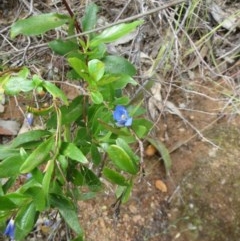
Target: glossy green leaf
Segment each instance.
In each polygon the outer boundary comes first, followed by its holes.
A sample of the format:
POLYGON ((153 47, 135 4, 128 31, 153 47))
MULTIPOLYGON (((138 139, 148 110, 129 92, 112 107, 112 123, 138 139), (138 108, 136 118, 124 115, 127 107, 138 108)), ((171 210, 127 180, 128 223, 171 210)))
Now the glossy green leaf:
POLYGON ((42 186, 33 186, 29 188, 23 193, 26 194, 32 197, 33 203, 35 204, 35 208, 37 211, 41 211, 45 210, 46 206, 46 201, 44 193, 42 186))
POLYGON ((5 92, 10 95, 15 95, 21 92, 27 92, 33 90, 35 87, 34 83, 31 81, 25 78, 18 76, 12 76, 14 77, 10 77, 10 79, 6 83, 4 87, 5 92))
POLYGON ((169 176, 169 172, 170 170, 172 165, 172 161, 168 150, 166 147, 161 141, 148 137, 147 139, 149 142, 150 143, 156 148, 161 155, 162 159, 163 160, 167 176, 168 174, 169 176))
POLYGON ((116 89, 122 89, 126 87, 128 83, 129 84, 136 86, 137 84, 137 83, 133 78, 128 75, 123 74, 118 76, 118 80, 116 82, 115 81, 113 86, 115 90, 116 89))
MULTIPOLYGON (((132 76, 136 74, 136 70, 134 66, 127 60, 123 57, 119 56, 108 55, 110 56, 107 56, 102 60, 105 65, 105 69, 106 73, 112 74, 116 74, 127 75, 132 76)), ((131 79, 126 80, 135 84, 136 84, 136 82, 131 79)))
POLYGON ((49 188, 52 176, 54 168, 54 160, 52 159, 48 161, 47 165, 46 169, 47 167, 47 169, 43 178, 42 185, 42 186, 45 196, 47 196, 49 191, 49 188))
POLYGON ((103 174, 107 179, 113 183, 123 186, 127 186, 128 184, 128 183, 124 176, 123 176, 117 172, 113 170, 106 167, 103 170, 103 174))
POLYGON ((132 150, 128 144, 125 140, 121 138, 117 138, 116 141, 116 145, 120 147, 128 154, 131 159, 135 161, 135 163, 138 163, 139 162, 139 158, 132 150))
POLYGON ((91 3, 86 7, 85 12, 85 13, 82 20, 83 31, 88 31, 94 29, 97 22, 97 18, 98 6, 96 4, 92 3, 91 3))
POLYGON ((87 158, 83 155, 82 151, 73 143, 69 143, 66 142, 62 143, 60 153, 61 151, 61 154, 70 158, 73 160, 74 160, 83 164, 87 164, 88 162, 87 158))
POLYGON ((0 211, 6 211, 15 209, 17 206, 15 203, 8 198, 4 196, 0 196, 0 203, 1 203, 0 207, 0 211))
POLYGON ((69 16, 61 14, 55 13, 46 13, 48 14, 43 14, 35 16, 29 17, 30 18, 20 20, 14 23, 11 28, 11 38, 13 38, 20 34, 30 36, 42 34, 50 30, 61 26, 69 21, 69 16))
POLYGON ((84 61, 78 58, 74 57, 70 58, 69 57, 68 61, 70 65, 81 78, 83 78, 83 79, 88 81, 89 80, 88 69, 88 68, 84 61))
POLYGON ((60 89, 54 84, 48 81, 44 81, 42 85, 43 85, 43 86, 54 98, 58 98, 62 100, 66 106, 67 104, 68 106, 68 101, 66 96, 62 90, 60 89))
POLYGON ((53 137, 50 137, 50 138, 46 140, 35 149, 28 157, 22 165, 20 169, 20 172, 23 173, 27 173, 31 172, 31 171, 42 163, 46 161, 52 148, 53 148, 54 144, 55 141, 53 137))
POLYGON ((123 193, 121 200, 122 200, 122 203, 126 203, 129 199, 130 198, 133 186, 133 185, 132 181, 126 188, 123 193))
POLYGON ((99 165, 101 161, 101 155, 97 147, 94 143, 92 143, 90 151, 91 151, 92 162, 96 165, 99 165))
POLYGON ((105 30, 90 41, 90 47, 94 47, 101 43, 109 43, 114 41, 122 37, 136 29, 137 27, 143 23, 143 21, 139 20, 140 21, 135 21, 131 23, 125 23, 116 25, 105 30))
POLYGON ((102 94, 98 91, 90 91, 90 95, 91 99, 92 100, 94 104, 101 104, 103 102, 103 98, 102 94))
POLYGON ((76 208, 74 206, 70 200, 63 196, 56 194, 51 194, 50 197, 50 202, 52 206, 58 208, 59 211, 61 215, 72 230, 74 230, 78 235, 82 235, 83 233, 83 232, 80 226, 76 208))
POLYGON ((38 140, 42 138, 44 138, 50 135, 50 132, 45 130, 31 130, 33 131, 29 131, 22 134, 20 134, 12 141, 11 146, 13 148, 15 148, 23 145, 23 144, 38 140))
POLYGON ((116 145, 112 145, 108 147, 107 152, 109 156, 109 157, 116 166, 117 167, 121 170, 125 171, 131 174, 135 174, 138 172, 138 168, 136 164, 122 148, 116 145))
POLYGON ((0 178, 15 176, 17 176, 20 172, 20 168, 23 163, 23 161, 20 154, 18 154, 18 155, 10 157, 5 159, 1 162, 0 163, 0 178))
POLYGON ((88 70, 91 77, 96 81, 98 81, 103 77, 105 69, 104 64, 104 63, 96 59, 95 59, 88 61, 88 70))
POLYGON ((64 40, 66 41, 59 39, 55 40, 54 40, 49 43, 49 46, 55 53, 60 55, 64 55, 68 54, 68 53, 73 51, 77 51, 79 48, 78 44, 77 44, 70 40, 64 40))
POLYGON ((29 203, 31 204, 27 204, 20 208, 20 209, 17 214, 15 221, 15 234, 16 240, 22 240, 33 228, 35 222, 36 214, 35 204, 33 203, 29 203))
POLYGON ((16 193, 9 193, 4 196, 9 199, 11 201, 16 205, 18 206, 22 206, 25 203, 30 200, 30 197, 28 195, 20 194, 22 193, 18 193, 14 192, 16 193))

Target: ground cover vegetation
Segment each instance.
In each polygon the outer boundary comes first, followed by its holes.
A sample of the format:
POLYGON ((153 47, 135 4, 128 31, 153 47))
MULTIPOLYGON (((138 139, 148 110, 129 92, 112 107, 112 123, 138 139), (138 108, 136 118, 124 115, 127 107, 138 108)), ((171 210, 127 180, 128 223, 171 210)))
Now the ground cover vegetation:
MULTIPOLYGON (((1 30, 4 48, 0 73, 1 101, 5 98, 14 102, 21 114, 23 127, 16 137, 0 146, 0 176, 1 180, 0 193, 0 226, 5 236, 13 240, 24 240, 35 228, 41 218, 48 240, 84 240, 84 232, 79 214, 79 202, 98 199, 98 193, 110 189, 115 196, 113 216, 118 218, 122 203, 126 203, 129 199, 136 183, 144 179, 148 172, 145 161, 146 157, 158 156, 158 164, 162 164, 164 168, 162 180, 171 180, 172 164, 171 155, 196 137, 213 148, 219 149, 219 144, 205 136, 204 131, 226 116, 233 118, 238 112, 238 93, 237 89, 239 46, 238 36, 239 22, 239 13, 234 6, 238 2, 224 3, 230 10, 227 15, 222 9, 223 3, 219 1, 177 1, 156 2, 132 1, 115 3, 113 10, 123 6, 110 24, 112 11, 107 11, 107 3, 99 1, 86 2, 79 7, 73 0, 72 5, 65 0, 52 3, 48 1, 42 5, 42 11, 36 10, 33 1, 18 3, 30 11, 24 17, 20 16, 1 30), (183 134, 186 138, 175 144, 173 138, 168 142, 171 130, 167 132, 165 127, 171 123, 172 115, 191 130, 183 134), (211 112, 207 109, 196 110, 192 98, 205 98, 218 103, 211 112), (206 114, 209 123, 193 123, 198 114, 206 114), (43 57, 40 51, 48 51, 50 58, 45 56, 40 65, 37 59, 43 57), (63 238, 57 235, 64 222, 66 231, 63 238), (31 99, 35 100, 22 107, 21 103, 31 99), (126 11, 135 13, 129 17, 126 11), (55 70, 52 62, 55 57, 55 70), (213 98, 209 92, 214 91, 213 98), (60 5, 62 10, 56 11, 60 5), (185 113, 193 113, 186 117, 185 113)), ((156 180, 155 187, 163 193, 168 191, 165 183, 161 180, 156 180)), ((190 226, 200 234, 202 222, 197 219, 190 226)), ((162 225, 162 229, 166 233, 170 226, 162 225)), ((173 237, 180 237, 182 233, 176 232, 173 237)), ((135 239, 143 240, 147 233, 135 239)), ((173 198, 173 193, 167 201, 168 205, 173 198)), ((155 240, 160 240, 158 234, 154 233, 155 240)), ((171 134, 179 140, 181 135, 171 134)), ((172 239, 171 235, 166 235, 166 240, 172 239)))

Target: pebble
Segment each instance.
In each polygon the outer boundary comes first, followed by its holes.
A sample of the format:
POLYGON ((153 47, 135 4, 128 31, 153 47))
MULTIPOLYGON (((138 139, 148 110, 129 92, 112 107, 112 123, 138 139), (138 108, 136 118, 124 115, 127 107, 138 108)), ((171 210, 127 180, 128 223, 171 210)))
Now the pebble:
POLYGON ((142 219, 141 215, 134 215, 132 219, 134 223, 139 223, 143 220, 142 219))
POLYGON ((131 213, 135 214, 139 211, 138 210, 135 205, 131 204, 130 206, 129 204, 129 209, 131 213))

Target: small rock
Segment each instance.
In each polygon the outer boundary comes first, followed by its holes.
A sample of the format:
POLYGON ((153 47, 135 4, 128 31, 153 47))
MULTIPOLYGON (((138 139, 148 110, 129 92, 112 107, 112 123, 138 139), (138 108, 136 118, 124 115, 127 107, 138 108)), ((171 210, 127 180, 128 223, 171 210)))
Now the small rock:
POLYGON ((11 135, 9 136, 13 135, 17 135, 20 128, 20 124, 18 122, 10 120, 1 120, 0 118, 0 135, 8 135, 6 136, 11 135))
POLYGON ((141 215, 137 215, 133 216, 132 220, 133 220, 134 223, 139 223, 142 219, 141 215))
POLYGON ((131 213, 136 214, 138 211, 136 207, 137 206, 135 206, 131 204, 130 206, 129 204, 129 209, 131 213))

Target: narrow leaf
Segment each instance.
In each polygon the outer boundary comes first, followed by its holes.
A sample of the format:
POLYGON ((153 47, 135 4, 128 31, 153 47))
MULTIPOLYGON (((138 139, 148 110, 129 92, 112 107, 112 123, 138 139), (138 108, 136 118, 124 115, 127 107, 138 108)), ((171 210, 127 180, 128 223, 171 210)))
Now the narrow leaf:
POLYGON ((33 202, 29 204, 27 204, 20 208, 19 212, 17 214, 15 221, 16 227, 15 234, 16 240, 22 240, 32 229, 33 228, 36 214, 36 211, 34 203, 33 202))
POLYGON ((26 143, 33 142, 31 141, 36 141, 47 136, 49 136, 50 132, 45 130, 32 130, 19 135, 12 141, 11 146, 13 148, 19 147, 20 146, 26 143))
POLYGON ((116 145, 112 145, 108 147, 107 152, 109 156, 112 161, 119 169, 127 172, 131 174, 135 174, 138 172, 138 168, 136 164, 122 148, 116 145))
POLYGON ((14 209, 18 206, 12 201, 8 198, 3 196, 0 196, 0 203, 1 203, 0 207, 0 211, 6 211, 14 209))
POLYGON ((161 155, 163 160, 167 176, 168 174, 169 176, 169 172, 170 170, 172 165, 172 161, 168 150, 163 143, 158 140, 153 139, 148 137, 147 139, 158 151, 161 155))
POLYGON ((48 81, 44 81, 42 85, 43 85, 43 86, 54 98, 58 98, 62 100, 66 106, 67 104, 68 106, 68 101, 66 96, 62 90, 60 89, 54 84, 48 81))
POLYGON ((94 47, 101 43, 109 43, 114 41, 122 37, 136 29, 137 27, 143 23, 143 21, 139 20, 140 21, 135 21, 131 23, 125 23, 116 25, 105 30, 99 35, 94 38, 90 41, 90 47, 94 47))
POLYGON ((20 169, 20 172, 23 173, 27 173, 31 172, 34 168, 41 164, 42 162, 47 161, 47 157, 49 156, 49 152, 50 152, 54 144, 54 139, 55 138, 51 137, 45 141, 36 148, 28 157, 22 165, 20 169))
POLYGON ((75 43, 70 40, 62 41, 64 40, 58 39, 56 40, 54 40, 49 43, 49 47, 56 53, 60 55, 64 55, 68 54, 68 53, 73 51, 79 49, 79 48, 78 44, 75 43))
POLYGON ((73 160, 77 161, 84 164, 88 163, 88 161, 87 159, 82 152, 75 144, 71 143, 64 142, 66 143, 62 143, 61 150, 60 149, 61 154, 66 156, 72 159, 73 160))
POLYGON ((108 55, 110 56, 107 56, 102 60, 105 65, 105 69, 106 73, 115 74, 119 74, 123 75, 123 74, 127 75, 132 76, 136 74, 136 70, 134 66, 127 60, 123 57, 119 56, 108 55))
POLYGON ((49 13, 47 14, 43 14, 36 16, 28 17, 30 18, 20 20, 13 24, 11 28, 11 38, 13 38, 20 34, 31 36, 42 34, 49 30, 59 27, 69 21, 69 17, 66 15, 55 13, 49 13))
POLYGON ((47 169, 42 182, 43 190, 46 197, 48 194, 50 184, 52 176, 52 175, 54 168, 54 161, 53 159, 49 161, 48 162, 47 167, 44 169, 47 169))
POLYGON ((19 174, 20 172, 20 168, 23 163, 23 161, 19 153, 18 155, 10 157, 5 159, 1 162, 0 163, 0 178, 15 176, 19 174))
POLYGON ((106 167, 103 170, 103 174, 107 179, 116 184, 123 186, 127 186, 128 184, 128 183, 124 176, 123 176, 117 172, 113 170, 106 167))
POLYGON ((85 13, 82 20, 83 31, 85 31, 92 30, 95 26, 97 21, 97 17, 98 7, 96 4, 92 3, 90 3, 86 8, 85 13))
POLYGON ((71 229, 73 229, 78 235, 82 235, 83 233, 83 232, 80 226, 78 217, 77 212, 77 211, 71 201, 66 198, 63 196, 55 194, 51 194, 50 197, 50 201, 52 206, 58 208, 60 213, 64 219, 71 229))

